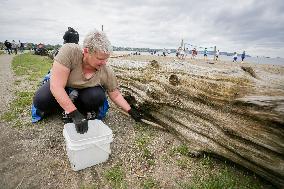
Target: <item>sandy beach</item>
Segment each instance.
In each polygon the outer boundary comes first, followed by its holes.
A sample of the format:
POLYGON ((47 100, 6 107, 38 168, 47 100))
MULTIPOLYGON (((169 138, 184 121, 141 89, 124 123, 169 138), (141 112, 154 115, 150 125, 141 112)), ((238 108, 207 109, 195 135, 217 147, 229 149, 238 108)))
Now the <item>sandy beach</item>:
POLYGON ((250 66, 253 68, 257 68, 262 70, 268 71, 272 73, 274 72, 277 73, 284 74, 284 61, 282 65, 260 64, 259 64, 251 62, 245 60, 244 62, 234 62, 226 60, 223 60, 222 57, 217 61, 212 60, 214 59, 209 59, 205 60, 201 58, 192 59, 191 57, 188 57, 184 59, 180 59, 176 57, 167 56, 165 57, 161 56, 149 55, 130 55, 128 54, 115 52, 111 57, 110 60, 111 61, 115 59, 132 61, 143 62, 148 62, 154 60, 155 60, 162 64, 167 63, 188 64, 201 65, 206 67, 223 68, 229 67, 250 66))

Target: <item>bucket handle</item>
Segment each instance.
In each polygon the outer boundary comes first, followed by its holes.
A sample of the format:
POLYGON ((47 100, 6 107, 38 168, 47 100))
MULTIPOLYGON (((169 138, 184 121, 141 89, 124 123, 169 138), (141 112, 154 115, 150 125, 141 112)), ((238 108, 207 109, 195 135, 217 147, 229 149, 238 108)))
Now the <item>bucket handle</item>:
POLYGON ((100 149, 108 154, 111 154, 111 150, 107 150, 96 144, 93 144, 97 147, 100 148, 100 149))
MULTIPOLYGON (((111 154, 111 150, 107 150, 103 148, 95 143, 93 144, 92 145, 94 145, 99 148, 103 151, 109 154, 111 154)), ((81 148, 83 149, 79 149, 81 150, 88 149, 86 148, 81 148)), ((104 140, 99 140, 101 141, 96 141, 99 142, 104 140)), ((106 142, 105 144, 107 144, 106 142)), ((90 145, 90 146, 91 146, 91 145, 90 145)))

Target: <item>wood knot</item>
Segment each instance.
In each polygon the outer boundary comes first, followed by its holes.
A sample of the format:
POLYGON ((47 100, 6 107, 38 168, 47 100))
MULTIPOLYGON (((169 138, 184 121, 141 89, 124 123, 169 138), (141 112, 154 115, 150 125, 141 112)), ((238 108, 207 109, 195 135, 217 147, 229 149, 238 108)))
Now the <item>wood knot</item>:
POLYGON ((150 62, 151 67, 158 69, 160 66, 158 62, 159 61, 153 60, 151 61, 150 62))
POLYGON ((179 84, 179 79, 177 75, 173 74, 169 77, 169 83, 174 86, 180 85, 179 84))
POLYGON ((241 66, 241 69, 250 74, 252 77, 257 78, 255 71, 250 67, 241 66))

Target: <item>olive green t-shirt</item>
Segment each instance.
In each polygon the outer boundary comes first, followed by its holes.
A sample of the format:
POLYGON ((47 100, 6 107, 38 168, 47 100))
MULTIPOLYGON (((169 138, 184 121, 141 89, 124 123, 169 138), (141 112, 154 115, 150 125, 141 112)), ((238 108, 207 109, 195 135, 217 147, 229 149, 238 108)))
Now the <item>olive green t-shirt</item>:
POLYGON ((111 67, 105 65, 101 67, 95 73, 90 79, 86 79, 84 76, 82 69, 83 59, 83 52, 79 45, 77 44, 71 43, 67 43, 62 46, 59 51, 54 60, 61 64, 70 69, 70 73, 66 86, 79 89, 97 86, 102 86, 106 91, 111 92, 115 90, 118 86, 118 83, 115 75, 111 67))

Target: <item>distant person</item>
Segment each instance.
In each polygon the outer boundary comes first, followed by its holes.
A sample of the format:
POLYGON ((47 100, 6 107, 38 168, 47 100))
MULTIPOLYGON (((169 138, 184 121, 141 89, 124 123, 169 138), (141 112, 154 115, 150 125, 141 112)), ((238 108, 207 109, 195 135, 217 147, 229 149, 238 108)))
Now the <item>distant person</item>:
POLYGON ((44 48, 44 44, 40 43, 40 45, 39 43, 37 47, 40 49, 43 49, 44 48))
POLYGON ((179 58, 180 58, 180 53, 182 49, 183 48, 179 47, 176 52, 176 57, 179 58))
POLYGON ((59 107, 61 107, 64 111, 64 117, 75 124, 76 131, 81 134, 88 132, 88 119, 96 119, 99 114, 100 107, 103 106, 108 94, 109 98, 117 105, 130 115, 135 121, 141 121, 142 116, 136 108, 131 106, 123 97, 119 89, 119 85, 116 77, 111 67, 107 65, 108 59, 113 50, 110 42, 105 33, 101 31, 95 30, 86 35, 82 48, 77 44, 71 43, 67 43, 62 46, 59 51, 53 62, 50 80, 43 84, 37 91, 33 99, 32 112, 34 122, 38 121, 59 107), (91 115, 95 115, 90 118, 86 117, 91 114, 91 115))
POLYGON ((17 53, 17 45, 15 41, 16 40, 12 40, 12 44, 11 42, 12 46, 12 50, 16 55, 17 53))
POLYGON ((204 56, 204 60, 206 61, 207 60, 207 56, 208 52, 206 47, 204 50, 204 54, 203 52, 204 56))
POLYGON ((218 61, 220 53, 219 50, 217 50, 215 55, 216 61, 218 61))
POLYGON ((162 52, 163 56, 165 57, 167 52, 165 48, 164 48, 162 52))
POLYGON ((7 40, 5 40, 4 44, 9 55, 10 54, 12 53, 12 44, 7 40))
POLYGON ((187 56, 188 54, 189 56, 190 52, 188 48, 187 49, 186 47, 185 52, 184 58, 188 57, 187 56))
POLYGON ((79 33, 72 28, 73 27, 68 27, 68 29, 65 33, 63 37, 64 41, 64 45, 66 43, 73 43, 78 44, 79 40, 79 33))
POLYGON ((192 59, 195 59, 197 55, 197 51, 195 47, 192 51, 192 59))
POLYGON ((181 60, 185 58, 185 53, 184 49, 181 48, 179 53, 179 57, 181 60))
POLYGON ((246 55, 244 50, 241 56, 242 62, 244 61, 246 55))
POLYGON ((37 46, 37 44, 32 44, 32 48, 34 51, 35 52, 36 52, 37 46))
POLYGON ((19 50, 22 54, 24 51, 24 43, 22 43, 19 39, 19 50))
POLYGON ((237 53, 235 51, 233 57, 233 62, 237 62, 237 53))

